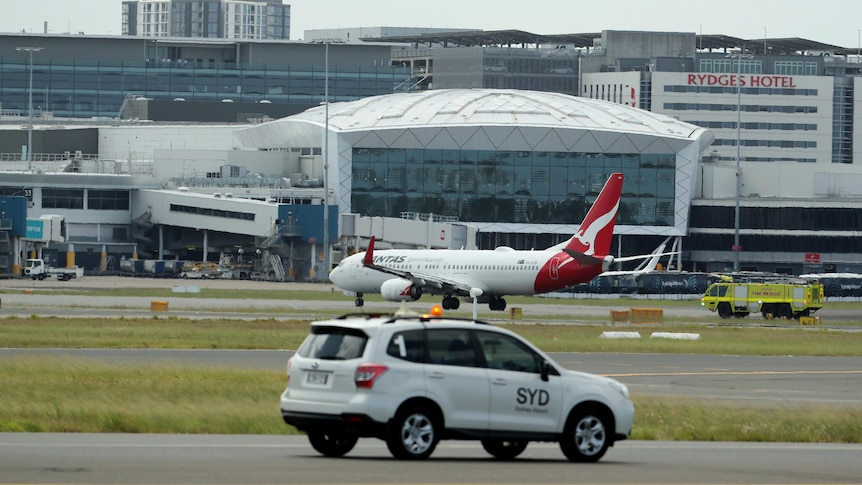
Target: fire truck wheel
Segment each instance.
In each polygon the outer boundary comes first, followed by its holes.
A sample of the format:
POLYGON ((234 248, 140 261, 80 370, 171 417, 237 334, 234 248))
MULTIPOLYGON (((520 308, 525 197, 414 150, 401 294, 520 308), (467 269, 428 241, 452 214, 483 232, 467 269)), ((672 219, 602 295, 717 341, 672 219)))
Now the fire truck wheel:
POLYGON ((730 303, 723 302, 718 305, 717 310, 719 317, 724 319, 729 318, 734 314, 729 304, 730 303))

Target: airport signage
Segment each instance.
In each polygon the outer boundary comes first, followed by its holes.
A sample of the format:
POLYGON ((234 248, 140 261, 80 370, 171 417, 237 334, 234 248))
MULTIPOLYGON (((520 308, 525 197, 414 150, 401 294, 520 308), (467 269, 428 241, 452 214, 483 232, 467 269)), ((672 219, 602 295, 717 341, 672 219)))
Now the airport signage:
POLYGON ((819 264, 821 261, 820 253, 807 253, 805 254, 805 258, 804 260, 806 264, 819 264))
POLYGON ((43 221, 37 220, 28 219, 26 222, 25 239, 42 240, 43 238, 43 227, 44 229, 43 221))
POLYGON ((699 86, 731 86, 777 88, 797 88, 793 76, 777 75, 747 75, 725 74, 691 73, 687 75, 687 84, 699 86))

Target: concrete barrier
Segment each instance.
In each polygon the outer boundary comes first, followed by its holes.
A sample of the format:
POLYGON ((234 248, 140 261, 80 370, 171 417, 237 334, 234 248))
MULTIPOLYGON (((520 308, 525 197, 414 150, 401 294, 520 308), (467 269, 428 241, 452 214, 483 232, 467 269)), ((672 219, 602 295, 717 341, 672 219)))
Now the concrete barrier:
POLYGON ((610 332, 606 331, 601 334, 599 338, 613 339, 622 338, 639 338, 642 336, 637 332, 610 332))
POLYGON ((653 332, 649 338, 662 338, 682 340, 700 340, 701 338, 700 334, 692 333, 683 333, 661 332, 653 332))

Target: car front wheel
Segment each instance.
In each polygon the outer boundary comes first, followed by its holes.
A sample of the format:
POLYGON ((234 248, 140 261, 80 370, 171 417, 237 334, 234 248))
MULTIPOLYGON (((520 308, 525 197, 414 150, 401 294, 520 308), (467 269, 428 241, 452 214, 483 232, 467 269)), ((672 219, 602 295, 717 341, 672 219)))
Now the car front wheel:
POLYGON ((433 414, 424 407, 418 406, 404 409, 396 415, 391 424, 392 427, 387 442, 387 446, 390 452, 395 458, 407 460, 415 460, 428 458, 434 450, 439 439, 438 434, 438 426, 433 414))
POLYGON ((357 436, 350 434, 337 434, 316 431, 308 433, 309 442, 315 450, 327 457, 341 457, 353 449, 358 440, 357 436))
POLYGON ((560 441, 561 450, 570 461, 577 462, 596 462, 605 454, 610 444, 610 440, 608 428, 610 421, 605 414, 594 409, 577 410, 571 415, 560 441))
POLYGON ((481 443, 484 449, 491 455, 500 460, 512 460, 522 453, 526 448, 528 444, 528 441, 517 441, 497 439, 483 439, 481 443))

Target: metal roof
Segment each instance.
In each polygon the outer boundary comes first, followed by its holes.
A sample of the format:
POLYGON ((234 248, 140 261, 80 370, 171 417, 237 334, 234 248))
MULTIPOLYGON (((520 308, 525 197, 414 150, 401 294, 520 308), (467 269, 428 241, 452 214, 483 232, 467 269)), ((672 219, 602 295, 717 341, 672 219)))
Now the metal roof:
MULTIPOLYGON (((546 35, 517 30, 497 30, 495 31, 467 31, 441 32, 406 36, 363 38, 366 42, 398 42, 418 44, 439 44, 445 46, 504 46, 550 44, 572 44, 576 47, 593 47, 594 39, 601 37, 602 33, 577 33, 546 35)), ((698 49, 722 50, 737 49, 744 44, 749 52, 763 54, 765 45, 768 52, 775 55, 784 55, 807 51, 827 51, 839 55, 857 54, 858 49, 842 47, 801 38, 745 39, 722 34, 709 34, 705 35, 696 35, 696 45, 698 49)))
MULTIPOLYGON (((329 127, 331 131, 346 132, 410 128, 414 127, 503 126, 527 126, 635 133, 673 138, 689 138, 698 127, 667 116, 615 103, 557 93, 519 90, 481 89, 448 89, 377 96, 354 101, 331 104, 329 108, 329 127)), ((323 107, 314 107, 302 113, 268 123, 263 125, 275 125, 297 121, 323 126, 326 121, 323 107)))
POLYGON ((470 47, 475 46, 520 45, 553 44, 573 44, 577 47, 592 47, 595 38, 601 37, 601 33, 541 35, 519 30, 500 30, 496 31, 467 31, 426 33, 410 36, 402 36, 367 38, 361 40, 369 42, 399 42, 419 44, 437 44, 448 46, 470 47))

